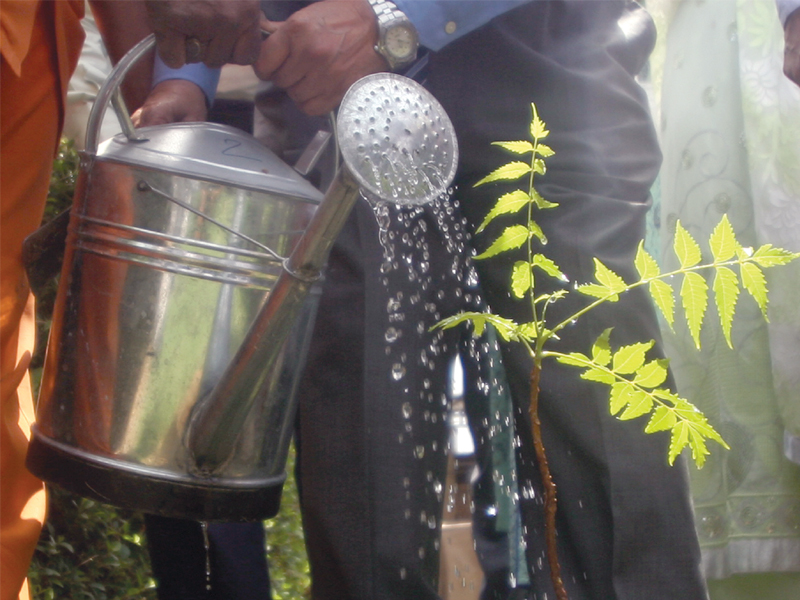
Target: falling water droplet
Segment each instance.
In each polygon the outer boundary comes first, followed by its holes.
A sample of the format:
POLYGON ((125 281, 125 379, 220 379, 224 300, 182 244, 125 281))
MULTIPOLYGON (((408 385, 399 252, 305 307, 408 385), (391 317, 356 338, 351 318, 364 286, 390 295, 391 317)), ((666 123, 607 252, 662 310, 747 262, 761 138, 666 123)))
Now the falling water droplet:
POLYGON ((200 523, 203 540, 205 555, 205 566, 206 588, 210 592, 212 588, 211 579, 211 572, 210 541, 208 529, 209 525, 207 521, 203 521, 200 523))
POLYGON ((396 363, 392 365, 391 374, 392 380, 398 381, 404 377, 406 373, 406 369, 401 363, 396 363))

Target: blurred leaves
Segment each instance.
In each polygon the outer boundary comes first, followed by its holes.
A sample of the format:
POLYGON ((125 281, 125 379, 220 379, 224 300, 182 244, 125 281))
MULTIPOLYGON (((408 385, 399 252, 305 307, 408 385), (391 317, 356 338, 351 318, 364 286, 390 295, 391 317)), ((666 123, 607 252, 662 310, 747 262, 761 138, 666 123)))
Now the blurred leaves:
POLYGON ((33 598, 40 600, 156 600, 155 583, 151 575, 144 535, 144 524, 141 515, 116 509, 89 499, 82 498, 57 488, 50 488, 49 514, 33 559, 29 575, 33 598))
POLYGON ((310 597, 311 584, 309 563, 307 558, 301 520, 298 495, 294 477, 295 452, 291 451, 287 465, 288 478, 284 485, 280 512, 277 517, 265 522, 267 551, 273 595, 276 600, 298 600, 310 597))

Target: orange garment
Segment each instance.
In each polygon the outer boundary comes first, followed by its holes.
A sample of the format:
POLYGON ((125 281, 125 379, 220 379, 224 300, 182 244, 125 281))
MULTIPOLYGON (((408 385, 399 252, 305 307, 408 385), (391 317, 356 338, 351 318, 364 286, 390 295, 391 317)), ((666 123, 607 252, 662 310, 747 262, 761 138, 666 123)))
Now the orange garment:
POLYGON ((33 407, 27 367, 33 350, 34 334, 33 298, 30 293, 21 259, 22 242, 40 223, 48 187, 53 158, 59 140, 67 85, 82 47, 83 31, 80 22, 84 9, 84 0, 1 0, 0 5, 0 52, 2 56, 0 122, 0 493, 0 600, 29 597, 25 578, 45 514, 44 486, 25 469, 24 463, 33 417, 33 407))

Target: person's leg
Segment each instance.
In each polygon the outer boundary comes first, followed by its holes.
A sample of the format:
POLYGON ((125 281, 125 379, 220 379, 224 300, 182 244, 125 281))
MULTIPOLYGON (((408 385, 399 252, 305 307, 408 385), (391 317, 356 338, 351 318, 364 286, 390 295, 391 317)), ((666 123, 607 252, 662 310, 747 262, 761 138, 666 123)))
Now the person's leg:
POLYGON ((200 524, 194 521, 149 515, 145 515, 146 534, 152 569, 157 583, 158 596, 160 600, 210 600, 211 596, 207 587, 208 583, 206 571, 206 552, 200 524))
POLYGON ((45 493, 43 484, 26 470, 24 463, 34 415, 29 376, 27 370, 33 351, 35 335, 33 299, 29 292, 21 257, 23 239, 40 224, 48 188, 54 150, 58 139, 59 85, 47 28, 37 21, 31 43, 31 49, 22 66, 22 77, 18 77, 3 58, 2 65, 2 118, 0 178, 0 221, 2 228, 0 235, 0 402, 2 420, 0 434, 0 597, 4 600, 17 597, 22 586, 23 597, 27 597, 27 587, 23 584, 45 515, 45 493))
POLYGON ((211 575, 213 596, 213 600, 267 600, 272 599, 267 559, 264 527, 260 521, 250 523, 210 523, 208 531, 211 544, 211 558, 212 566, 211 575))
POLYGON ((159 600, 270 600, 271 595, 263 526, 260 522, 248 523, 209 523, 208 528, 208 539, 204 539, 201 523, 195 521, 149 515, 145 515, 147 539, 153 573, 157 581, 159 600))

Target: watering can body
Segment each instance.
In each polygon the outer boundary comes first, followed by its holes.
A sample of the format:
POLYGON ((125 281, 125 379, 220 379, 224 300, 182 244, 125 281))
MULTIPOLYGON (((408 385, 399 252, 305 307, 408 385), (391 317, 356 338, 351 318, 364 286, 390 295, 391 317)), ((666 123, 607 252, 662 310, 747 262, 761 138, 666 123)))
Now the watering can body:
POLYGON ((354 83, 343 98, 336 122, 342 164, 324 196, 250 136, 224 126, 195 123, 133 129, 118 88, 127 70, 154 44, 151 36, 123 57, 99 92, 90 120, 67 237, 64 261, 27 464, 34 475, 83 495, 143 512, 201 520, 255 520, 277 513, 296 404, 295 395, 316 310, 317 281, 330 250, 359 194, 374 202, 420 205, 444 194, 455 173, 458 151, 452 125, 440 105, 424 88, 408 79, 389 73, 369 75, 354 83), (114 105, 124 133, 97 146, 96 138, 102 113, 109 102, 114 105))
POLYGON ((204 520, 261 519, 277 513, 295 407, 294 396, 316 307, 315 285, 306 285, 288 333, 279 341, 263 373, 248 385, 247 411, 236 429, 219 431, 229 449, 223 462, 210 471, 199 468, 187 439, 196 410, 222 377, 283 270, 281 257, 291 254, 323 195, 249 135, 221 125, 191 123, 141 129, 137 141, 121 134, 83 155, 69 227, 64 261, 27 465, 37 476, 85 496, 145 512, 204 520))

